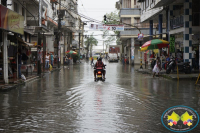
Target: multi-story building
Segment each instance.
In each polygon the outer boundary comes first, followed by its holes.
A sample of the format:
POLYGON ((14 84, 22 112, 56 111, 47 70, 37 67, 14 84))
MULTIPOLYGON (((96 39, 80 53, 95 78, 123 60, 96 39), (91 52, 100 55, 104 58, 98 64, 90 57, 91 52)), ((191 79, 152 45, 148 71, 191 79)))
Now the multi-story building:
MULTIPOLYGON (((69 50, 73 48, 78 48, 78 43, 74 44, 73 43, 73 38, 78 42, 79 40, 78 36, 75 38, 75 34, 79 33, 80 22, 81 20, 77 12, 77 1, 73 0, 25 0, 27 1, 21 0, 0 0, 0 10, 1 10, 0 14, 1 18, 5 18, 5 21, 1 19, 0 28, 1 28, 0 33, 0 41, 3 45, 1 45, 3 50, 0 50, 3 54, 0 58, 0 70, 2 74, 4 81, 8 84, 8 66, 9 64, 8 55, 10 59, 8 48, 9 44, 15 45, 19 50, 18 44, 19 42, 30 46, 40 46, 41 50, 45 53, 52 53, 58 55, 59 59, 63 64, 61 55, 63 56, 65 55, 65 51, 69 50), (58 20, 59 16, 61 19, 61 30, 58 31, 58 20), (57 45, 58 43, 56 36, 59 31, 60 34, 59 45, 57 45)), ((44 54, 42 56, 39 52, 39 57, 37 47, 34 48, 31 48, 32 53, 35 53, 35 55, 29 58, 35 57, 35 59, 41 58, 44 54)), ((15 54, 11 56, 16 56, 15 54)))
POLYGON ((159 22, 159 33, 162 34, 167 34, 167 36, 166 40, 170 41, 170 45, 169 52, 175 54, 177 50, 180 50, 183 54, 183 58, 184 62, 192 62, 192 49, 198 49, 199 45, 199 41, 200 21, 200 12, 199 8, 200 2, 199 0, 138 0, 138 2, 141 2, 141 21, 145 23, 145 22, 150 23, 150 24, 159 22), (163 30, 162 23, 166 23, 167 32, 163 32, 163 30))
MULTIPOLYGON (((141 24, 141 8, 140 3, 137 2, 137 0, 119 0, 121 1, 116 2, 116 8, 121 11, 120 12, 119 15, 120 15, 120 19, 121 23, 125 26, 124 31, 120 32, 120 39, 122 43, 122 53, 124 53, 125 54, 121 56, 125 56, 129 57, 129 62, 132 62, 129 64, 139 64, 140 62, 140 54, 138 54, 140 49, 140 47, 143 43, 149 39, 150 38, 146 38, 149 36, 149 29, 150 25, 148 24, 141 24), (140 33, 144 35, 144 40, 141 42, 138 41, 138 34, 140 34, 140 33)), ((155 32, 156 28, 154 25, 152 32, 155 32)))
MULTIPOLYGON (((61 0, 61 12, 63 17, 62 18, 61 24, 62 24, 63 39, 61 42, 61 45, 63 45, 63 47, 61 47, 61 51, 63 51, 61 55, 61 58, 65 56, 65 51, 72 50, 77 50, 75 51, 79 52, 79 33, 82 31, 80 30, 81 24, 81 19, 79 15, 78 14, 77 5, 78 1, 76 0, 61 0)), ((56 8, 59 10, 59 7, 56 8)))

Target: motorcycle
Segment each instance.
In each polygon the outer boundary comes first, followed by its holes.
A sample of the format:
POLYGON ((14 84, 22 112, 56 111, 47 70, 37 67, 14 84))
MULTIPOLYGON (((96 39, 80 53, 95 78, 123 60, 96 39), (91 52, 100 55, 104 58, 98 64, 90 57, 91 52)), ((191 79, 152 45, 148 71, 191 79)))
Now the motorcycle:
MULTIPOLYGON (((94 81, 100 81, 98 80, 105 81, 105 79, 103 77, 103 70, 106 70, 102 68, 95 68, 94 66, 94 68, 96 71, 96 80, 94 81)), ((104 67, 106 66, 105 64, 104 67)))
POLYGON ((178 67, 178 70, 185 73, 186 74, 190 74, 191 73, 191 69, 190 62, 186 62, 176 63, 176 61, 174 57, 171 59, 170 60, 167 65, 166 70, 166 74, 168 74, 172 71, 170 70, 176 71, 177 69, 176 68, 178 67))

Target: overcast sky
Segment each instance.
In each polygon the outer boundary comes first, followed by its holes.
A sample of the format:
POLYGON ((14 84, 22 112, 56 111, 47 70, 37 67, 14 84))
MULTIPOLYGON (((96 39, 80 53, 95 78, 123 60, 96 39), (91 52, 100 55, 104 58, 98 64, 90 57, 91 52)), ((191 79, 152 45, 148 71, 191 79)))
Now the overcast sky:
MULTIPOLYGON (((78 12, 84 15, 99 21, 101 21, 103 20, 103 16, 107 13, 108 13, 112 12, 116 10, 115 5, 116 2, 120 0, 78 0, 78 12)), ((101 37, 100 34, 102 34, 102 32, 100 31, 92 31, 87 28, 89 26, 85 26, 85 30, 90 30, 87 32, 83 34, 89 35, 93 33, 91 32, 94 32, 94 35, 98 35, 100 36, 93 36, 98 40, 99 44, 98 42, 99 47, 94 47, 97 48, 102 48, 102 44, 103 42, 101 37)), ((89 20, 85 20, 87 19, 82 18, 82 21, 87 21, 89 20)), ((93 23, 95 22, 91 22, 89 23, 93 23)), ((111 44, 113 45, 116 43, 111 44)))

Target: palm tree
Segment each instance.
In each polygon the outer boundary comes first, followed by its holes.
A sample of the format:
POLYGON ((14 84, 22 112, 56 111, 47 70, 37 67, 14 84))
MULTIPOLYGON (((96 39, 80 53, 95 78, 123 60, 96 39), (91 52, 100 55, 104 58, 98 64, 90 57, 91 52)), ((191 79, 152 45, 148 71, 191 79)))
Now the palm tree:
POLYGON ((85 42, 86 48, 87 48, 87 52, 86 59, 88 59, 88 53, 90 49, 90 56, 92 56, 92 52, 93 46, 97 46, 98 42, 96 38, 93 37, 93 33, 90 37, 89 36, 85 42))

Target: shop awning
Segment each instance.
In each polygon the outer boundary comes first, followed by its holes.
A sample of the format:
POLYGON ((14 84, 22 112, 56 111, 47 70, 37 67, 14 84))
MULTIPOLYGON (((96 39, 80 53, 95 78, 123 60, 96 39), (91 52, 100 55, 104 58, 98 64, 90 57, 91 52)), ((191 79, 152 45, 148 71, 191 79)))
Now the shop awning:
POLYGON ((24 43, 30 47, 35 47, 35 45, 31 43, 25 42, 24 43))
POLYGON ((24 43, 24 40, 22 38, 18 37, 16 37, 17 39, 20 43, 24 43))
POLYGON ((22 38, 18 37, 16 37, 19 42, 22 43, 23 47, 24 46, 34 47, 35 45, 31 43, 27 42, 25 42, 22 38))

